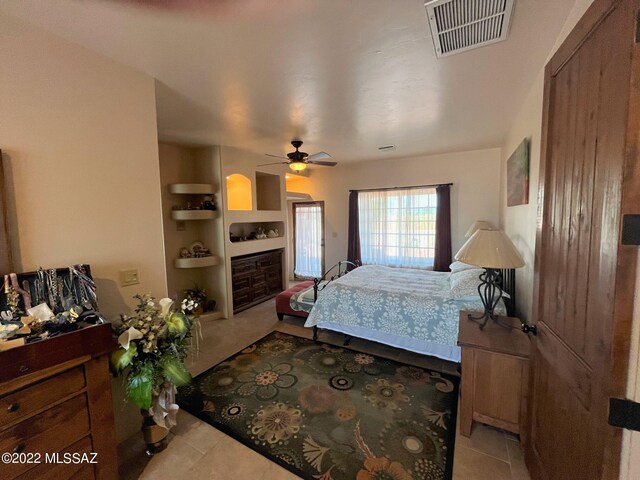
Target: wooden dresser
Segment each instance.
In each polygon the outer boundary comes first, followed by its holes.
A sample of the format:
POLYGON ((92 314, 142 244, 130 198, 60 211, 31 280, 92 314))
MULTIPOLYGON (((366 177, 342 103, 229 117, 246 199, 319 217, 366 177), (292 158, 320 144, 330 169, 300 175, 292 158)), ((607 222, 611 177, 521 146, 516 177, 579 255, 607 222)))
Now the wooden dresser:
POLYGON ((117 463, 116 442, 108 360, 113 347, 111 325, 105 324, 88 327, 47 340, 25 345, 0 353, 0 454, 22 454, 22 462, 29 459, 33 463, 0 463, 0 478, 7 479, 117 479, 117 463), (90 452, 97 452, 93 463, 75 463, 74 458, 63 454, 77 454, 75 458, 91 460, 90 452), (46 455, 55 453, 59 452, 58 463, 46 463, 46 455))
POLYGON ((279 249, 260 253, 231 258, 233 306, 234 314, 239 312, 273 297, 283 290, 283 250, 279 249))
POLYGON ((502 327, 490 319, 482 331, 478 324, 468 319, 468 312, 460 311, 458 343, 462 350, 461 370, 462 374, 460 389, 460 434, 470 437, 473 420, 522 435, 528 402, 529 359, 531 345, 530 338, 520 330, 521 322, 515 317, 499 317, 499 322, 511 326, 511 329, 502 327))

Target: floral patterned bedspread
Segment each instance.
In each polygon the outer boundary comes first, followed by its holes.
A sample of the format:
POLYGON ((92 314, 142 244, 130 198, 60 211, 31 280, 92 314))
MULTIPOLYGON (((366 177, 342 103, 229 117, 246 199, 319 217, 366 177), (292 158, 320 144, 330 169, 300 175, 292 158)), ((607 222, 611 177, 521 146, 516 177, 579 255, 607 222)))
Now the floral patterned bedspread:
MULTIPOLYGON (((450 298, 449 273, 368 265, 355 269, 346 275, 330 283, 322 290, 305 323, 306 327, 317 326, 363 337, 363 332, 368 333, 364 338, 403 348, 444 357, 448 357, 428 348, 431 343, 456 348, 460 310, 483 311, 483 306, 478 296, 454 300, 450 298), (426 348, 410 348, 405 345, 417 345, 416 341, 425 343, 426 348)), ((292 298, 292 308, 300 307, 297 298, 292 298)), ((501 301, 497 313, 505 314, 504 305, 501 301)))

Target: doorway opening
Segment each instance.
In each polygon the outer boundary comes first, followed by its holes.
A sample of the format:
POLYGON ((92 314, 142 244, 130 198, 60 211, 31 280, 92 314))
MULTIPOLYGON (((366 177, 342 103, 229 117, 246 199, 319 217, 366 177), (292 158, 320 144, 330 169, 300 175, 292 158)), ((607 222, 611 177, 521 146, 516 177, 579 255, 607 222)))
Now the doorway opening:
POLYGON ((299 202, 293 203, 294 258, 294 275, 296 279, 307 279, 321 277, 324 271, 324 202, 319 201, 315 202, 299 202))

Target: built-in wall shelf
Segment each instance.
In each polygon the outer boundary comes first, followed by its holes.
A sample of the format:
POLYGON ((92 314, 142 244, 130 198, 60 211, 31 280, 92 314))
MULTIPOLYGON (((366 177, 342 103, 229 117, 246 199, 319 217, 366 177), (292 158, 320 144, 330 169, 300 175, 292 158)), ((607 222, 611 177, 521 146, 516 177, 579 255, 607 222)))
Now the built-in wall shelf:
POLYGON ((260 238, 256 238, 244 240, 232 241, 231 243, 235 244, 240 243, 255 242, 259 242, 276 239, 281 238, 285 238, 283 237, 285 236, 281 235, 280 236, 272 237, 260 238))
POLYGON ((220 260, 218 256, 214 255, 204 257, 182 258, 178 258, 174 260, 174 264, 175 268, 187 269, 188 268, 198 268, 209 267, 214 266, 220 264, 220 260))
POLYGON ((276 249, 286 248, 287 244, 287 240, 285 236, 281 236, 276 238, 270 238, 258 240, 251 240, 235 242, 229 242, 227 248, 227 253, 229 257, 251 254, 276 249))
POLYGON ((212 219, 217 217, 218 213, 214 210, 172 210, 171 215, 172 219, 178 221, 201 220, 207 220, 212 219))
POLYGON ((274 238, 278 238, 285 235, 285 227, 284 222, 280 221, 252 222, 246 221, 244 222, 239 222, 231 223, 229 227, 230 239, 231 243, 236 243, 241 240, 247 241, 256 239, 255 236, 261 228, 264 234, 267 235, 271 231, 277 235, 271 236, 266 236, 262 239, 274 238))
POLYGON ((286 195, 287 200, 291 200, 296 201, 296 200, 303 201, 311 200, 312 198, 308 193, 294 192, 288 191, 287 190, 286 195))
POLYGON ((214 187, 212 184, 190 183, 180 183, 176 184, 170 184, 170 193, 175 194, 200 195, 210 195, 214 194, 214 187))

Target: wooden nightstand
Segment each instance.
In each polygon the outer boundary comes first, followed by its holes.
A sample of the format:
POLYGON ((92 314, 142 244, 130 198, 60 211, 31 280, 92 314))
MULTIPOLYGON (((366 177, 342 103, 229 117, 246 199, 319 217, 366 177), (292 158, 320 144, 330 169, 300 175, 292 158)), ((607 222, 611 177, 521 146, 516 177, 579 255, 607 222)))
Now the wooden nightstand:
POLYGON ((462 348, 460 399, 460 434, 470 437, 473 420, 522 435, 527 408, 529 373, 530 338, 520 330, 520 320, 512 317, 499 317, 502 323, 512 325, 514 329, 503 328, 490 319, 484 330, 480 330, 478 324, 468 319, 468 312, 460 311, 458 345, 462 348))

